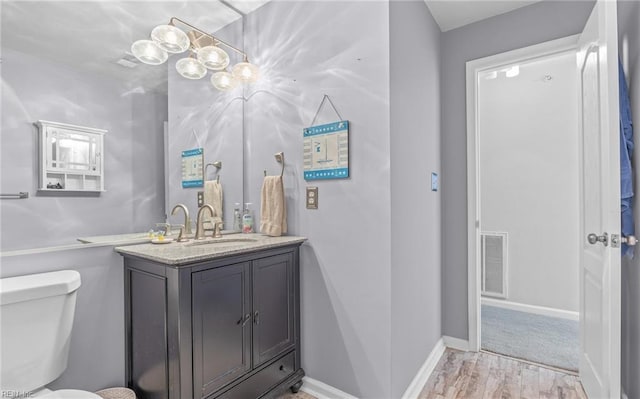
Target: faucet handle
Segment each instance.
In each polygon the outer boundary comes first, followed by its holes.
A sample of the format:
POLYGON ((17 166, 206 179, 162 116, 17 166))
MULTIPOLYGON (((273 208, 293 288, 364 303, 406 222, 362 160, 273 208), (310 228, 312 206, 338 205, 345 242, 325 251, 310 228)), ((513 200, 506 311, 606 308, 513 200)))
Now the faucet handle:
POLYGON ((215 218, 218 220, 213 220, 212 222, 214 226, 214 230, 213 237, 216 238, 221 238, 222 236, 221 231, 221 227, 223 222, 218 218, 215 218))
POLYGON ((187 234, 185 230, 185 226, 181 224, 177 225, 173 225, 176 227, 179 227, 179 232, 178 236, 176 240, 178 242, 183 242, 190 241, 184 236, 187 234))
POLYGON ((191 218, 187 216, 185 219, 186 226, 183 225, 185 234, 189 235, 193 234, 192 227, 192 222, 191 218))

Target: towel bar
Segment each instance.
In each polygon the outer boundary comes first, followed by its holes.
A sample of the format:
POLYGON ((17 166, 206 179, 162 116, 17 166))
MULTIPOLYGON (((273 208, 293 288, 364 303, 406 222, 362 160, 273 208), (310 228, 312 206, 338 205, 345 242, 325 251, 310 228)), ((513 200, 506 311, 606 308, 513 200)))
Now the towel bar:
MULTIPOLYGON (((281 172, 280 176, 282 177, 284 172, 285 163, 284 158, 284 152, 279 152, 274 155, 277 162, 281 164, 281 172)), ((265 168, 264 173, 265 178, 267 176, 267 172, 265 168)))
POLYGON ((217 161, 215 162, 206 164, 205 166, 205 170, 204 174, 205 180, 206 178, 207 168, 210 166, 214 166, 216 169, 218 174, 217 175, 217 182, 221 181, 220 180, 219 170, 220 170, 222 166, 222 162, 221 161, 217 161))
POLYGON ((29 197, 29 193, 27 192, 18 192, 20 193, 10 194, 0 194, 0 199, 25 199, 29 197))

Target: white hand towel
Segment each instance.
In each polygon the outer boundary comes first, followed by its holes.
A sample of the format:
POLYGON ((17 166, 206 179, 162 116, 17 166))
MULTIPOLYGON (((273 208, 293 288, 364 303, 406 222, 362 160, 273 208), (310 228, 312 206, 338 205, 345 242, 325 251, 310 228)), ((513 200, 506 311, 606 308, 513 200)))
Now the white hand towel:
POLYGON ((261 193, 260 231, 264 234, 271 236, 280 236, 287 232, 286 207, 283 182, 282 176, 265 176, 261 193))
MULTIPOLYGON (((215 180, 210 181, 204 181, 204 203, 210 205, 214 209, 216 217, 221 221, 223 220, 223 192, 221 184, 215 180)), ((205 223, 204 225, 206 229, 213 229, 213 225, 209 223, 205 223)))

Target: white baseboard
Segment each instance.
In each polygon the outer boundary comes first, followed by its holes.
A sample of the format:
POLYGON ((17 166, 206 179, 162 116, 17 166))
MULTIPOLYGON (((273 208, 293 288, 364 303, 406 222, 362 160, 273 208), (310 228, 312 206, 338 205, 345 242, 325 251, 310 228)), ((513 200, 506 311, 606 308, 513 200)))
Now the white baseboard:
POLYGON ((443 338, 440 338, 433 349, 404 393, 401 399, 413 399, 418 397, 423 388, 444 352, 446 348, 443 338))
POLYGON ((443 336, 444 345, 449 348, 456 349, 456 350, 465 351, 465 352, 470 350, 469 345, 469 341, 449 336, 443 336))
MULTIPOLYGON (((414 399, 418 397, 432 373, 447 347, 454 349, 465 351, 469 351, 469 346, 468 341, 448 336, 444 336, 437 341, 431 352, 402 396, 402 399, 414 399)), ((357 399, 356 397, 315 379, 305 376, 303 379, 303 384, 301 390, 319 399, 357 399)))
POLYGON ((480 302, 483 304, 513 310, 535 314, 577 321, 579 320, 579 313, 571 311, 563 310, 541 306, 531 305, 508 301, 490 298, 482 297, 480 302))
POLYGON ((303 379, 303 384, 300 390, 305 392, 313 396, 318 399, 357 399, 357 398, 338 389, 322 382, 306 376, 303 379))

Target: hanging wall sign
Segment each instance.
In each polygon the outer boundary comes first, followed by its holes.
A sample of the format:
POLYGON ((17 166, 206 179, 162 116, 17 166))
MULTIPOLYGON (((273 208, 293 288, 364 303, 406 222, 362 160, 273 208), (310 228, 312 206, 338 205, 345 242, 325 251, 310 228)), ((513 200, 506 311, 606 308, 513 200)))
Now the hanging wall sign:
POLYGON ((349 177, 349 121, 344 120, 337 122, 305 128, 303 132, 304 164, 304 180, 340 179, 349 177))
POLYGON ((182 188, 203 187, 204 183, 203 179, 204 175, 203 167, 204 161, 203 151, 202 147, 197 149, 187 150, 182 152, 182 188))

